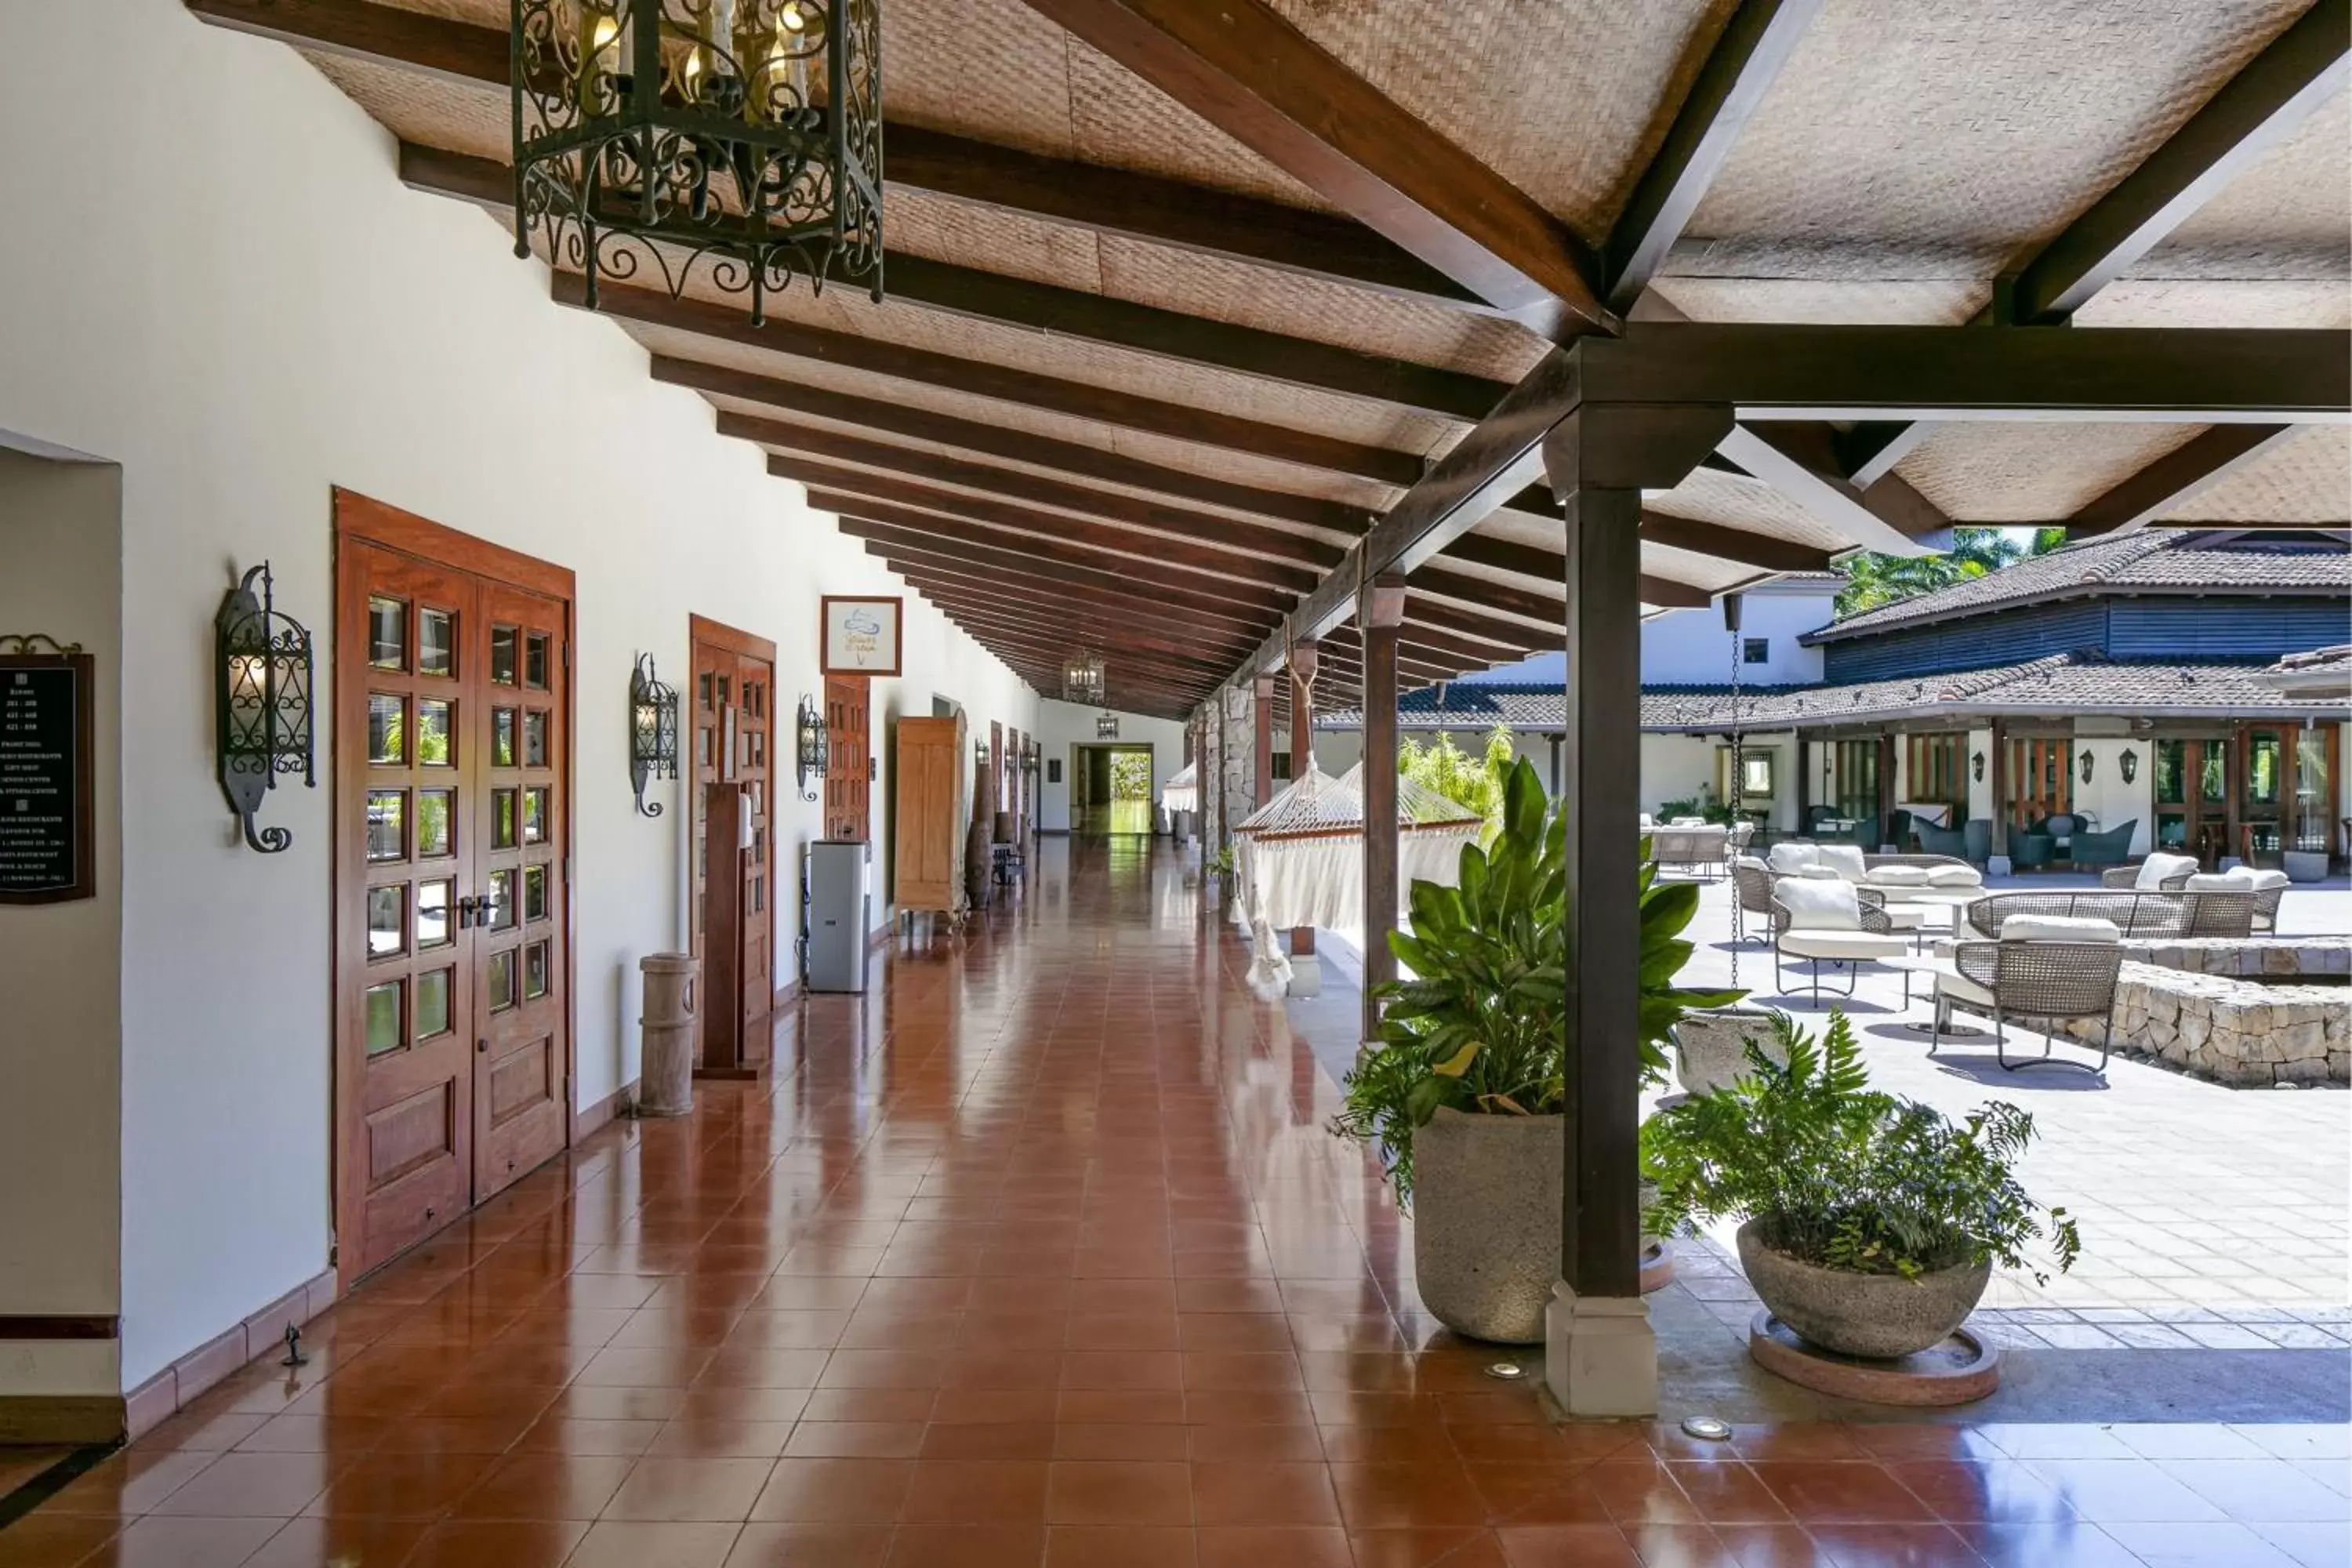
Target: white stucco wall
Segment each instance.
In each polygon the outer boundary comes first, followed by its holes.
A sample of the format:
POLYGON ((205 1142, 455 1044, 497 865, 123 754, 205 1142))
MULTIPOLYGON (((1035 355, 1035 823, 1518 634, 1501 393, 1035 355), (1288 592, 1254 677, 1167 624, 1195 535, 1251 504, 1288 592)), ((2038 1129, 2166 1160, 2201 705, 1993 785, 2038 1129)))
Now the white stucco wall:
MULTIPOLYGON (((821 687, 814 662, 819 594, 900 590, 877 561, 805 507, 799 487, 769 478, 756 448, 717 437, 702 398, 648 380, 646 353, 615 325, 551 305, 544 270, 512 258, 507 235, 480 211, 398 184, 393 138, 289 49, 199 24, 172 0, 0 7, 0 58, 16 62, 0 110, 0 211, 48 216, 1 236, 0 426, 119 463, 122 479, 123 776, 136 784, 124 814, 121 1023, 122 1379, 131 1385, 326 1267, 330 1224, 330 792, 280 788, 265 816, 295 835, 290 851, 266 858, 241 847, 213 782, 209 621, 235 568, 271 560, 281 609, 331 633, 330 486, 341 485, 576 571, 577 1100, 594 1101, 635 1076, 635 959, 676 940, 681 809, 656 824, 633 815, 621 703, 634 655, 650 649, 674 679, 686 670, 689 612, 775 639, 779 699, 821 687), (138 90, 93 93, 99 77, 138 90)), ((1036 698, 997 661, 909 595, 904 679, 877 683, 875 732, 947 693, 977 721, 1035 728, 1036 698)), ((780 871, 821 828, 820 806, 777 790, 773 836, 780 871)), ((779 973, 787 973, 795 898, 780 898, 779 973)), ((333 738, 323 712, 318 740, 323 775, 333 738)))
MULTIPOLYGON (((1804 583, 1785 587, 1765 584, 1743 594, 1741 639, 1764 638, 1769 657, 1764 664, 1741 664, 1742 684, 1783 686, 1821 681, 1823 663, 1820 650, 1799 646, 1798 636, 1828 625, 1834 618, 1834 590, 1804 583)), ((1720 600, 1706 607, 1672 610, 1643 622, 1642 628, 1642 667, 1644 684, 1727 684, 1731 679, 1731 634, 1725 630, 1720 600)))
POLYGON ((1060 761, 1062 779, 1048 783, 1043 767, 1039 774, 1038 826, 1043 831, 1066 832, 1069 830, 1069 801, 1074 744, 1150 744, 1153 752, 1154 805, 1168 780, 1183 766, 1183 722, 1118 711, 1119 733, 1114 742, 1105 742, 1097 731, 1097 708, 1045 698, 1039 704, 1036 723, 1043 761, 1060 761))
MULTIPOLYGON (((93 858, 98 896, 58 903, 0 906, 0 1315, 116 1316, 120 1310, 121 981, 121 473, 110 465, 43 460, 0 447, 0 635, 37 633, 79 647, 93 658, 93 858)), ((116 1344, 109 1341, 0 1341, 0 1394, 106 1395, 121 1389, 116 1344)))

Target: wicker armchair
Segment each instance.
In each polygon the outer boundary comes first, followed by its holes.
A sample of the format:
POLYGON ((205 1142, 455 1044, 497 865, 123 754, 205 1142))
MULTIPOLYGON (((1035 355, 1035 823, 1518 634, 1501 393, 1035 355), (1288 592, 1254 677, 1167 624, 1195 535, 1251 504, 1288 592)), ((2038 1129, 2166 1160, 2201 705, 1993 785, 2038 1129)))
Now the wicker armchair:
POLYGON ((2251 936, 2258 895, 2251 891, 2102 891, 2006 892, 1990 895, 1964 905, 1955 934, 1964 939, 1995 940, 2007 919, 2021 914, 2105 919, 2114 922, 2126 939, 2140 940, 2251 936))
POLYGON ((1658 827, 1651 830, 1652 856, 1662 873, 1670 870, 1685 871, 1703 878, 1719 873, 1729 858, 1728 830, 1720 825, 1694 827, 1658 827))
POLYGON ((2112 829, 2095 831, 2078 826, 2070 842, 2070 857, 2077 868, 2120 865, 2126 857, 2138 822, 2136 817, 2112 829))
MULTIPOLYGON (((1885 895, 1875 889, 1855 888, 1860 921, 1859 929, 1851 931, 1808 931, 1793 927, 1789 909, 1775 895, 1771 909, 1776 988, 1785 995, 1784 960, 1794 958, 1811 964, 1811 999, 1818 1005, 1822 994, 1821 965, 1847 966, 1850 980, 1844 990, 1832 993, 1851 997, 1858 985, 1859 963, 1902 956, 1908 951, 1909 942, 1886 911, 1885 895)), ((1905 1003, 1909 1001, 1908 972, 1905 972, 1905 1003)))
POLYGON ((1914 821, 1913 832, 1923 851, 1943 858, 1966 859, 1967 837, 1963 829, 1938 827, 1924 822, 1914 821))
MULTIPOLYGON (((2140 871, 2140 863, 2135 863, 2108 868, 2101 873, 2101 884, 2104 889, 2128 890, 2147 890, 2138 889, 2137 880, 2140 871)), ((2160 880, 2158 890, 2179 891, 2185 888, 2189 872, 2184 871, 2160 880)))
MULTIPOLYGON (((1754 927, 1759 945, 1769 942, 1764 933, 1772 930, 1771 921, 1777 908, 1772 900, 1772 889, 1778 876, 1766 862, 1748 857, 1735 857, 1730 866, 1738 912, 1744 927, 1751 917, 1762 922, 1754 927)), ((1747 940, 1744 930, 1739 940, 1747 940)))
POLYGON ((1987 1014, 1995 1025, 1996 1061, 2006 1071, 2035 1067, 2068 1067, 2104 1075, 2109 1057, 2114 1007, 2123 952, 2116 942, 2036 940, 1967 941, 1955 945, 1953 960, 1958 975, 1941 975, 1929 1055, 1940 1047, 1945 1001, 1987 1014), (2015 1016, 2045 1023, 2096 1016, 2102 1024, 2098 1065, 2084 1070, 2080 1063, 2053 1057, 2046 1034, 2042 1057, 2012 1062, 2006 1056, 2005 1021, 2015 1016))

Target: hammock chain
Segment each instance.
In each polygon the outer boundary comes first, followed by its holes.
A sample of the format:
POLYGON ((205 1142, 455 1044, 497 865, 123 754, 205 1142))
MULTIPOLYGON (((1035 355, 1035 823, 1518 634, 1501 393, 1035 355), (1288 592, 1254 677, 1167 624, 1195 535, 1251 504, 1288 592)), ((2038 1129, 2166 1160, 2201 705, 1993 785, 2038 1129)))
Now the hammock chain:
MULTIPOLYGON (((1743 645, 1742 632, 1736 626, 1728 631, 1731 656, 1730 803, 1732 819, 1726 831, 1729 837, 1743 818, 1744 791, 1743 731, 1740 701, 1743 645)), ((1740 949, 1744 944, 1745 910, 1735 864, 1726 864, 1732 884, 1732 915, 1731 985, 1738 988, 1740 949)), ((1737 853, 1727 847, 1727 862, 1737 860, 1737 853)))

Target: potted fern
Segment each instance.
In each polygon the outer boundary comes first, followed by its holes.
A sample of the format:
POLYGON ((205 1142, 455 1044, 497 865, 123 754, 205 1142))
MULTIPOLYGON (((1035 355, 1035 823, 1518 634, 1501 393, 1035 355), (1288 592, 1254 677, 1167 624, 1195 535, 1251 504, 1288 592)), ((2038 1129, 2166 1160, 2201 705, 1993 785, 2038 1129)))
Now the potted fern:
POLYGON ((1688 1231, 1700 1219, 1739 1219, 1738 1251, 1749 1282, 1772 1315, 1817 1347, 1870 1360, 1899 1357, 1937 1345, 1964 1321, 1984 1293, 1992 1266, 2027 1268, 2027 1250, 2045 1237, 2060 1271, 2072 1268, 2082 1245, 2074 1219, 2031 1198, 2014 1171, 2034 1133, 2031 1117, 2017 1106, 1995 1100, 1957 1122, 1933 1108, 1872 1090, 1849 1020, 1833 1012, 1822 1039, 1776 1014, 1775 1052, 1751 1042, 1747 1074, 1735 1083, 1661 1109, 1642 1129, 1642 1162, 1658 1194, 1644 1219, 1663 1235, 1688 1231))
MULTIPOLYGON (((1442 1322, 1472 1338, 1523 1344, 1542 1340, 1544 1308, 1559 1276, 1566 1057, 1565 820, 1546 797, 1533 767, 1522 758, 1505 775, 1500 820, 1486 848, 1464 847, 1457 887, 1416 880, 1410 896, 1412 931, 1391 934, 1391 949, 1414 977, 1381 988, 1388 1004, 1377 1039, 1346 1079, 1347 1100, 1333 1131, 1381 1149, 1401 1202, 1414 1207, 1415 1274, 1423 1303, 1442 1322)), ((1698 888, 1687 882, 1659 883, 1646 862, 1638 883, 1642 992, 1638 1045, 1645 1080, 1664 1082, 1667 1031, 1688 1007, 1727 1005, 1742 994, 1678 989, 1672 984, 1694 949, 1680 934, 1698 909, 1698 888)))

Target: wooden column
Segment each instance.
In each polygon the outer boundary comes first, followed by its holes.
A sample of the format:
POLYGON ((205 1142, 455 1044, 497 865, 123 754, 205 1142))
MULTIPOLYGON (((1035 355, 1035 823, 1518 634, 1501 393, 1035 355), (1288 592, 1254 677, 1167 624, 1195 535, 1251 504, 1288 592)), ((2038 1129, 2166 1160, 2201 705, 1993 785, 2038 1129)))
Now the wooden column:
POLYGON ((1990 721, 1990 742, 1991 752, 1990 782, 1991 791, 1990 857, 2007 857, 2007 778, 2009 764, 2008 743, 2002 721, 1996 717, 1990 721))
POLYGON ((1256 806, 1265 806, 1273 797, 1272 745, 1272 722, 1275 683, 1271 677, 1258 677, 1252 683, 1253 761, 1255 771, 1254 800, 1256 806))
POLYGON ((1362 643, 1363 795, 1365 811, 1362 1038, 1371 1040, 1377 1034, 1380 1008, 1372 997, 1373 988, 1394 979, 1397 966, 1387 939, 1398 927, 1400 895, 1397 816, 1397 646, 1404 605, 1402 578, 1385 575, 1360 590, 1357 617, 1362 643))
MULTIPOLYGON (((1894 733, 1888 732, 1880 736, 1878 769, 1878 843, 1865 847, 1871 852, 1876 852, 1880 845, 1890 844, 1892 815, 1898 802, 1896 773, 1896 742, 1894 733)), ((1895 844, 1894 848, 1900 852, 1902 846, 1895 844)))
POLYGON ((1796 736, 1795 755, 1796 784, 1794 833, 1800 837, 1806 835, 1808 828, 1808 815, 1811 803, 1811 743, 1801 731, 1796 736))
MULTIPOLYGON (((1312 712, 1312 683, 1318 671, 1318 646, 1311 641, 1294 645, 1289 658, 1290 697, 1290 777, 1294 783, 1305 777, 1312 763, 1311 725, 1312 712)), ((1293 928, 1289 936, 1289 952, 1294 956, 1312 956, 1316 950, 1313 926, 1293 928)))

